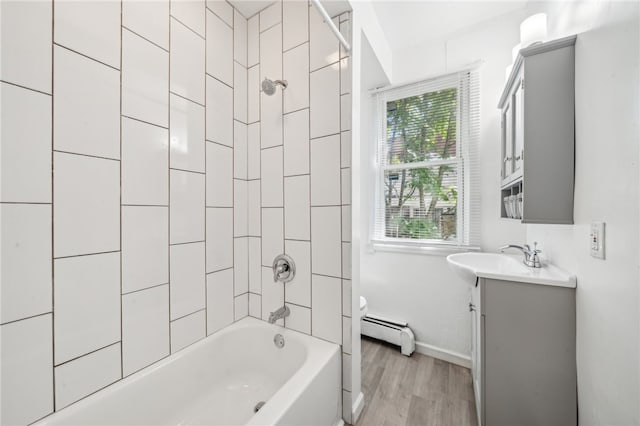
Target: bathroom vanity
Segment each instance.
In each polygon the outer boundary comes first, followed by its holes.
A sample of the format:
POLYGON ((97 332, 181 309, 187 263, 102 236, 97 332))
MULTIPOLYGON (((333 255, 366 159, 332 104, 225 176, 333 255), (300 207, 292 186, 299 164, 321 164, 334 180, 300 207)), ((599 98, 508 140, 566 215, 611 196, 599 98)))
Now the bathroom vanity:
POLYGON ((541 268, 531 268, 522 264, 521 258, 503 254, 485 253, 462 253, 448 256, 448 261, 452 268, 472 286, 469 308, 472 318, 472 338, 471 353, 473 382, 479 426, 568 426, 577 424, 575 291, 576 283, 575 276, 551 265, 545 265, 541 268))
POLYGON ((575 347, 575 288, 480 278, 477 286, 472 289, 472 371, 480 424, 485 426, 516 425, 568 426, 577 424, 576 368, 575 347))

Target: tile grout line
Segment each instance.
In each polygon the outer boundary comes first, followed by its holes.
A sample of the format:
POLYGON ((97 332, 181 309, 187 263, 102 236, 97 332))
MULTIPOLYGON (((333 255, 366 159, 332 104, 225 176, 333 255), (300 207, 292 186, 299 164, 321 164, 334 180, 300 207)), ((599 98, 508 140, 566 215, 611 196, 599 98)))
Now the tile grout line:
POLYGON ((51 67, 51 160, 51 304, 52 318, 51 316, 52 360, 52 408, 54 413, 56 410, 56 397, 55 362, 55 267, 55 230, 54 223, 55 181, 55 170, 54 157, 55 139, 54 135, 55 119, 55 105, 54 100, 55 78, 55 10, 56 4, 54 0, 51 3, 51 67))
MULTIPOLYGON (((123 176, 122 163, 120 162, 119 172, 120 182, 119 194, 120 198, 120 207, 119 211, 120 215, 120 289, 120 341, 120 379, 124 378, 124 351, 122 341, 123 343, 123 299, 122 295, 123 285, 123 258, 122 251, 123 229, 123 215, 122 200, 123 176)), ((119 104, 120 109, 119 132, 120 142, 119 146, 120 150, 120 159, 122 159, 122 118, 123 108, 122 95, 123 91, 122 86, 123 76, 123 72, 120 71, 120 100, 119 104)), ((123 29, 122 25, 123 19, 123 5, 121 0, 120 3, 120 22, 121 26, 120 31, 120 67, 122 71, 124 69, 123 62, 123 29)))

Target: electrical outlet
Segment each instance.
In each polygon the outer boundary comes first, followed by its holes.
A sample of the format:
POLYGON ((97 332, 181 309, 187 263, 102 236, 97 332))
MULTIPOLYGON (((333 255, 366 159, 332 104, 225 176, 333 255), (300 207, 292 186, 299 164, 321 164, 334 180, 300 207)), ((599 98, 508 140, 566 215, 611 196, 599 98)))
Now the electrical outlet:
POLYGON ((590 251, 592 257, 601 259, 605 259, 605 222, 592 222, 591 226, 590 239, 590 251))

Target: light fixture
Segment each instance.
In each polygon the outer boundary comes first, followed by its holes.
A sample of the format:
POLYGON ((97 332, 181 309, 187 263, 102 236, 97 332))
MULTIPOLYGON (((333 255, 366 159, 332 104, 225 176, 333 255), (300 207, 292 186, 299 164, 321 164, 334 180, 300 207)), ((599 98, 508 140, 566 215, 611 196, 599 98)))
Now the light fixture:
POLYGON ((522 48, 525 48, 533 44, 542 42, 546 39, 547 33, 547 15, 544 13, 538 13, 529 17, 522 22, 520 26, 520 42, 522 48))

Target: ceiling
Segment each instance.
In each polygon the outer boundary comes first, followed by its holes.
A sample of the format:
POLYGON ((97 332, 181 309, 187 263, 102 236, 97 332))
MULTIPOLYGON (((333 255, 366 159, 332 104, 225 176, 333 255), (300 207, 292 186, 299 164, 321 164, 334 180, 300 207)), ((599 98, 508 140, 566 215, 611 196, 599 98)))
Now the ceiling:
POLYGON ((392 50, 396 50, 417 45, 424 42, 445 37, 462 29, 516 10, 523 9, 526 5, 526 1, 517 0, 505 1, 443 1, 425 0, 417 1, 395 0, 379 0, 372 3, 382 29, 392 50))

